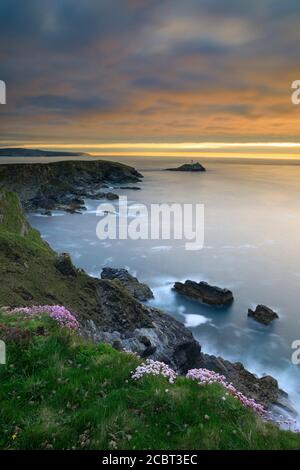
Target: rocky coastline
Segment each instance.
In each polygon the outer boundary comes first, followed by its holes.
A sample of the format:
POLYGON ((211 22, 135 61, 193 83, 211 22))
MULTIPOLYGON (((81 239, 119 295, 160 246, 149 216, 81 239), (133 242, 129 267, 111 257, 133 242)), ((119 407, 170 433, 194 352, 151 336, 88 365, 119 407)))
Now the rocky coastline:
POLYGON ((54 210, 64 210, 70 212, 80 212, 85 209, 84 198, 113 200, 119 197, 110 191, 110 187, 119 184, 124 184, 140 182, 143 176, 132 167, 118 163, 103 161, 77 161, 73 160, 47 163, 0 164, 0 183, 18 195, 25 210, 30 211, 41 211, 49 215, 54 210))
MULTIPOLYGON (((20 249, 8 239, 0 240, 0 273, 7 281, 0 299, 0 306, 8 305, 15 306, 51 303, 64 305, 75 312, 80 323, 82 335, 96 342, 104 341, 119 349, 131 350, 144 358, 149 358, 162 361, 170 365, 179 373, 184 373, 190 368, 204 367, 221 373, 238 389, 267 407, 274 404, 288 408, 286 394, 280 390, 276 380, 270 376, 258 378, 245 369, 240 363, 233 363, 203 353, 199 344, 188 329, 169 315, 142 302, 146 297, 150 298, 150 289, 124 270, 105 271, 102 279, 93 278, 74 266, 68 254, 57 255, 38 235, 34 234, 34 249, 31 248, 32 229, 28 225, 18 202, 14 195, 5 189, 0 190, 0 229, 7 226, 8 211, 1 209, 12 200, 18 213, 18 224, 14 229, 24 240, 24 246, 20 249)), ((46 209, 43 198, 38 195, 45 196, 46 183, 55 185, 50 190, 52 195, 59 188, 60 197, 81 192, 81 196, 86 195, 96 188, 112 182, 116 183, 141 181, 142 175, 132 168, 108 162, 65 162, 58 164, 44 164, 6 165, 0 166, 0 183, 18 194, 25 209, 30 210, 46 209)), ((59 203, 57 198, 53 203, 55 208, 59 203)), ((226 292, 226 303, 231 296, 226 292)))

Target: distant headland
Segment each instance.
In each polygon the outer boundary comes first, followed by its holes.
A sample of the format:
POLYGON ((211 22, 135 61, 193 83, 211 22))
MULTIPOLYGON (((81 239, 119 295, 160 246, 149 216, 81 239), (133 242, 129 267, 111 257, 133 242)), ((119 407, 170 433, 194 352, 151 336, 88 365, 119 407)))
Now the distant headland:
POLYGON ((18 148, 0 148, 0 157, 49 157, 72 156, 89 156, 89 153, 76 152, 54 151, 42 150, 38 149, 18 148))

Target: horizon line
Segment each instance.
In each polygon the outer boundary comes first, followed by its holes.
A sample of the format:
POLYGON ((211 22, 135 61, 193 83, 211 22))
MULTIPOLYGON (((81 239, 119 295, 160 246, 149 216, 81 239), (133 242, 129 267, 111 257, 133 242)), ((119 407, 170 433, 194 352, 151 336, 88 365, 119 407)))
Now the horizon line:
POLYGON ((285 148, 289 149, 294 148, 300 148, 300 142, 271 142, 267 141, 261 142, 216 142, 212 141, 196 142, 183 141, 181 142, 120 142, 98 143, 64 143, 58 142, 54 143, 46 142, 24 142, 20 144, 17 142, 7 141, 3 144, 0 143, 0 148, 28 147, 35 148, 39 147, 72 149, 73 148, 87 148, 102 149, 131 149, 174 150, 211 150, 237 148, 285 148))

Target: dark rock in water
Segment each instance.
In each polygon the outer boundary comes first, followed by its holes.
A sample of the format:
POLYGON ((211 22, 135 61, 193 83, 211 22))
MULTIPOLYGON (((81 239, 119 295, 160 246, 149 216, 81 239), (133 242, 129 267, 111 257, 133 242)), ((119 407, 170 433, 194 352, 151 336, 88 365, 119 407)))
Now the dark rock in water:
POLYGON ((258 305, 254 312, 252 309, 248 309, 248 317, 250 317, 259 322, 265 325, 269 325, 272 321, 279 318, 278 314, 272 310, 272 309, 264 305, 258 305))
POLYGON ((145 284, 138 281, 138 279, 130 274, 127 270, 122 268, 121 269, 106 267, 102 270, 101 277, 103 279, 108 279, 112 280, 117 279, 129 292, 132 296, 141 301, 145 301, 154 297, 153 293, 149 287, 145 284))
POLYGON ((47 216, 52 216, 52 214, 51 210, 43 210, 42 209, 41 214, 47 216))
POLYGON ((128 186, 121 186, 120 189, 127 190, 133 190, 138 191, 136 190, 141 190, 141 189, 140 187, 128 186))
POLYGON ((218 306, 224 306, 229 304, 233 302, 233 295, 231 291, 227 289, 221 288, 216 286, 212 286, 207 283, 202 281, 198 283, 194 281, 188 280, 184 282, 186 283, 176 282, 174 285, 173 289, 177 292, 186 296, 190 298, 207 304, 218 306))
POLYGON ((235 388, 241 392, 246 396, 253 399, 267 408, 274 403, 284 409, 292 410, 290 405, 287 399, 288 395, 278 387, 278 382, 272 376, 264 376, 259 378, 254 374, 250 372, 239 362, 235 363, 225 360, 220 357, 216 357, 212 355, 202 354, 201 361, 201 367, 214 371, 226 377, 227 381, 233 384, 235 388))
POLYGON ((185 373, 190 368, 199 366, 200 360, 200 346, 191 333, 183 324, 157 309, 147 307, 132 297, 119 281, 92 279, 91 288, 95 289, 97 301, 97 310, 82 322, 82 334, 97 342, 103 341, 127 350, 134 351, 142 357, 146 357, 156 360, 164 361, 180 373, 185 373))
POLYGON ((109 192, 105 194, 106 199, 111 200, 115 200, 119 199, 119 196, 117 194, 110 192, 109 192))
POLYGON ((70 255, 67 253, 61 253, 55 262, 55 266, 58 271, 65 276, 71 276, 75 277, 77 274, 77 270, 73 264, 71 260, 70 255))
POLYGON ((176 168, 171 168, 165 169, 168 171, 173 171, 192 172, 203 172, 207 170, 198 162, 194 162, 196 163, 190 163, 184 164, 176 168))

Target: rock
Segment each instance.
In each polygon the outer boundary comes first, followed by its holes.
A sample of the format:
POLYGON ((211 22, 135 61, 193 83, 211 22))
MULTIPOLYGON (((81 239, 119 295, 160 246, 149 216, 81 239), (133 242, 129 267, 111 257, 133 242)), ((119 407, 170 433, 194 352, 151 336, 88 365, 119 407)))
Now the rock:
POLYGON ((272 309, 264 305, 258 305, 254 312, 252 309, 248 309, 248 317, 250 317, 259 322, 265 325, 269 325, 272 321, 279 318, 278 314, 272 310, 272 309))
POLYGON ((32 336, 32 332, 23 328, 15 327, 8 326, 4 324, 0 324, 0 340, 4 341, 5 343, 9 343, 11 342, 20 344, 24 345, 29 343, 31 340, 32 336))
POLYGON ((133 190, 138 191, 136 190, 141 190, 141 189, 140 187, 128 186, 121 186, 120 189, 127 190, 133 190))
POLYGON ((74 214, 81 214, 82 212, 87 210, 84 204, 83 206, 76 203, 72 203, 66 207, 64 206, 58 207, 58 209, 64 210, 69 213, 74 214))
POLYGON ((106 267, 102 270, 101 277, 103 279, 108 279, 112 280, 115 279, 119 280, 122 285, 127 289, 132 296, 141 301, 145 301, 154 297, 153 293, 149 287, 145 284, 138 281, 138 279, 130 274, 127 270, 122 268, 121 269, 106 267))
POLYGON ((190 280, 186 280, 185 283, 177 282, 174 285, 173 289, 177 292, 186 296, 190 298, 207 304, 218 306, 223 306, 228 305, 233 302, 233 295, 231 291, 227 289, 221 288, 216 286, 212 286, 207 283, 202 281, 198 283, 190 280))
POLYGON ((221 374, 247 397, 252 398, 267 408, 274 404, 280 407, 290 411, 291 407, 287 399, 287 394, 280 389, 276 380, 271 375, 259 378, 244 368, 241 363, 233 363, 222 358, 202 353, 199 343, 194 338, 191 332, 182 324, 169 315, 157 309, 145 306, 131 296, 118 280, 102 280, 92 279, 91 288, 95 289, 97 297, 97 306, 94 312, 81 321, 81 334, 95 342, 104 341, 119 349, 129 350, 135 352, 143 358, 148 358, 165 362, 180 374, 185 374, 190 368, 206 368, 221 374))
POLYGON ((207 170, 198 162, 193 163, 192 161, 192 163, 184 164, 176 168, 168 168, 167 171, 174 171, 193 172, 203 172, 207 170))
POLYGON ((279 388, 278 383, 273 377, 269 376, 258 377, 244 368, 243 364, 239 363, 233 363, 220 357, 216 357, 212 355, 202 354, 201 357, 201 367, 214 371, 226 377, 227 381, 233 384, 235 388, 241 392, 246 396, 253 399, 267 408, 274 404, 286 409, 292 410, 287 398, 287 394, 279 388))
POLYGON ((106 193, 105 194, 106 199, 111 200, 115 200, 119 199, 119 196, 117 194, 110 192, 106 193))
MULTIPOLYGON (((34 298, 31 292, 30 292, 22 286, 21 286, 14 289, 14 292, 18 294, 26 301, 30 301, 34 298)), ((28 269, 27 267, 26 269, 28 269)))
POLYGON ((175 319, 157 309, 147 307, 132 297, 119 281, 103 280, 94 279, 93 282, 98 301, 96 311, 82 322, 82 334, 96 342, 101 341, 107 342, 118 347, 138 353, 142 357, 146 357, 165 362, 180 373, 186 373, 188 369, 199 366, 201 356, 200 353, 201 349, 199 344, 193 337, 191 332, 175 319))
POLYGON ((55 266, 58 271, 65 276, 71 276, 75 277, 77 274, 77 270, 73 264, 71 260, 70 255, 67 253, 61 253, 55 262, 55 266))
POLYGON ((43 210, 42 212, 41 210, 41 214, 47 216, 52 216, 52 214, 51 210, 43 210))
POLYGON ((70 205, 75 204, 82 206, 79 210, 84 209, 84 198, 90 197, 95 199, 99 199, 104 196, 110 200, 119 198, 113 193, 105 193, 101 190, 107 186, 139 182, 143 176, 132 167, 118 163, 105 161, 82 161, 69 160, 60 162, 44 163, 4 164, 0 166, 0 182, 10 190, 17 193, 22 203, 23 207, 27 210, 42 210, 51 211, 57 209, 70 210, 70 205))

